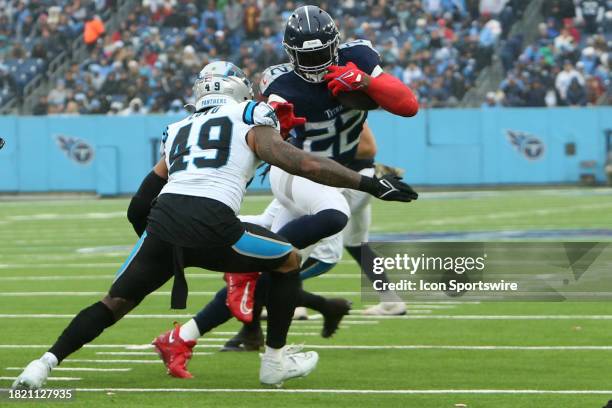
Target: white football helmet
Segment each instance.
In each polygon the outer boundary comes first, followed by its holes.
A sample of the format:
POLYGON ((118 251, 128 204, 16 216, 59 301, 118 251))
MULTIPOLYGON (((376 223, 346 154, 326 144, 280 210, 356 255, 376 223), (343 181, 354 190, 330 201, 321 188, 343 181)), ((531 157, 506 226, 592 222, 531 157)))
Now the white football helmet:
POLYGON ((221 105, 229 103, 239 103, 253 98, 252 84, 241 69, 229 62, 223 61, 216 61, 205 66, 198 75, 193 87, 193 92, 195 99, 195 105, 186 105, 185 108, 190 112, 196 112, 209 107, 221 105))

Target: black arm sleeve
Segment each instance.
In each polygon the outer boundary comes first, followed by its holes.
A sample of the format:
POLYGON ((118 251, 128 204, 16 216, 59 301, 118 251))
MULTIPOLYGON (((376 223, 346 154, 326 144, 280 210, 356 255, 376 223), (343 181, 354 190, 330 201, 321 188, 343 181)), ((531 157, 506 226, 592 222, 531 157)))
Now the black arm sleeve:
POLYGON ((144 179, 135 195, 132 198, 127 211, 127 218, 132 225, 136 233, 140 236, 144 233, 146 226, 149 213, 151 209, 151 203, 159 194, 166 182, 166 180, 158 175, 152 170, 144 179))

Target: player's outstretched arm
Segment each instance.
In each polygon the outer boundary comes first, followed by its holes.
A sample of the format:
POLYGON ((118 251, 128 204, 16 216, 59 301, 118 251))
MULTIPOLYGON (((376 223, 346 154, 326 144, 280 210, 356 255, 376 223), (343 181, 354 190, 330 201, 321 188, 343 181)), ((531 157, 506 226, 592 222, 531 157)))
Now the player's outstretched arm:
POLYGON ((151 209, 151 203, 158 195, 167 181, 167 168, 163 157, 155 166, 151 172, 144 178, 138 190, 131 200, 127 212, 127 217, 139 237, 144 233, 147 223, 147 219, 151 209))
POLYGON ((364 176, 345 167, 330 159, 313 155, 303 151, 282 140, 278 130, 268 126, 257 126, 250 130, 247 138, 249 145, 259 158, 292 174, 304 177, 318 183, 335 187, 348 188, 363 191, 383 200, 409 202, 418 198, 417 193, 409 186, 396 177, 386 176, 380 179, 373 177, 364 176))

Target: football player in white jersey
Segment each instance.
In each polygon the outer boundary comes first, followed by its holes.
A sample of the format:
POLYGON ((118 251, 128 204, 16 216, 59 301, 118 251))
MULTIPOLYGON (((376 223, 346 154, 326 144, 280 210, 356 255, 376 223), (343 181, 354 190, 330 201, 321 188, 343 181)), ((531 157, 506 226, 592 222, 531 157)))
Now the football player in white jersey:
MULTIPOLYGON (((328 159, 314 156, 292 146, 281 138, 276 114, 268 104, 253 102, 251 84, 240 69, 228 62, 216 62, 206 66, 200 73, 193 88, 196 99, 194 115, 168 126, 162 141, 163 157, 152 172, 168 180, 152 208, 145 231, 118 272, 106 296, 78 313, 51 347, 42 357, 29 363, 13 384, 12 388, 39 389, 45 383, 52 369, 68 356, 93 340, 138 305, 147 295, 156 290, 174 276, 171 304, 175 308, 185 308, 187 289, 183 267, 192 266, 223 272, 267 271, 270 278, 267 303, 268 311, 268 326, 265 352, 262 357, 259 378, 262 384, 279 385, 286 379, 308 375, 316 366, 319 356, 314 352, 298 352, 284 347, 299 290, 300 253, 281 236, 259 226, 241 222, 237 217, 247 184, 262 160, 286 171, 331 186, 358 189, 385 200, 410 201, 416 196, 410 187, 393 177, 365 177, 328 159)), ((171 332, 169 342, 185 349, 183 356, 190 356, 195 342, 184 341, 177 332, 171 332)))

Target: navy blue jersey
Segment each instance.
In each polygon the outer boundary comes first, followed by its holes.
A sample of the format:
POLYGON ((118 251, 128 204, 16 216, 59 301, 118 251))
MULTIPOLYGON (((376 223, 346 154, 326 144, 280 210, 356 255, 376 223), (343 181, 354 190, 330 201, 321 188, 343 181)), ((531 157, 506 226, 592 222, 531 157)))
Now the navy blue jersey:
MULTIPOLYGON (((349 163, 354 157, 362 128, 367 116, 367 111, 353 110, 345 107, 335 98, 330 93, 325 82, 319 83, 308 82, 295 73, 291 64, 283 64, 270 67, 264 71, 260 85, 261 92, 265 96, 276 95, 293 104, 296 116, 305 117, 308 122, 303 126, 294 128, 291 133, 291 142, 298 147, 318 155, 332 158, 344 164, 349 163)), ((342 44, 338 48, 339 65, 346 65, 349 61, 353 63, 366 73, 375 76, 382 72, 379 66, 380 60, 379 55, 372 47, 370 42, 365 40, 357 40, 342 44)))

